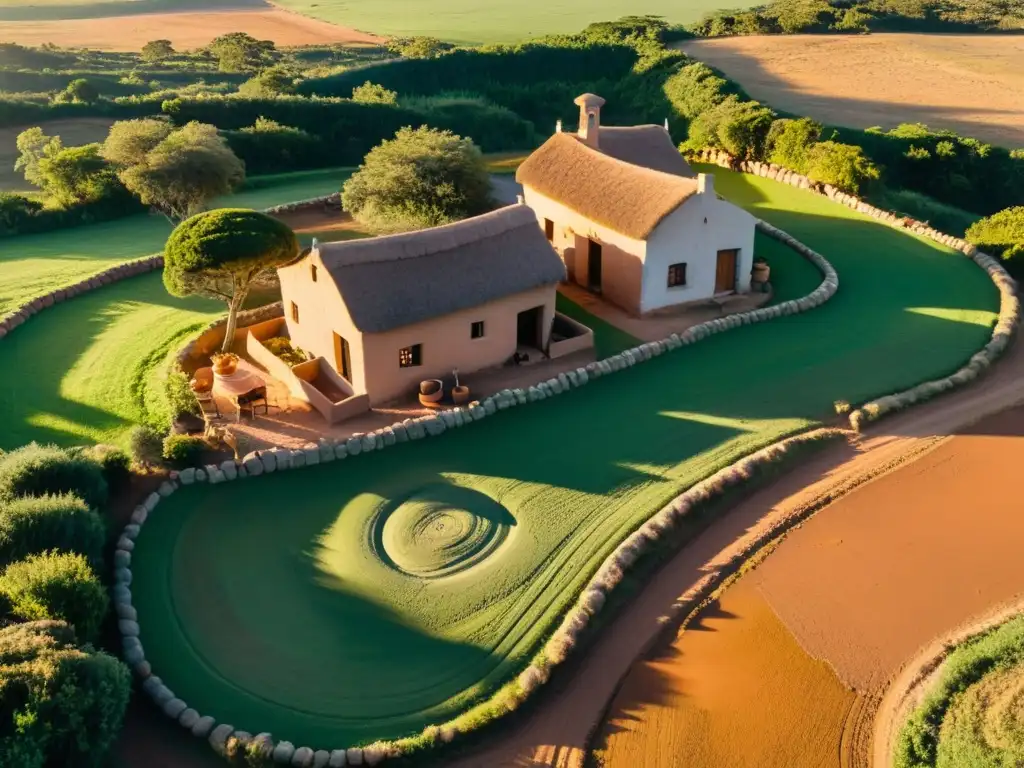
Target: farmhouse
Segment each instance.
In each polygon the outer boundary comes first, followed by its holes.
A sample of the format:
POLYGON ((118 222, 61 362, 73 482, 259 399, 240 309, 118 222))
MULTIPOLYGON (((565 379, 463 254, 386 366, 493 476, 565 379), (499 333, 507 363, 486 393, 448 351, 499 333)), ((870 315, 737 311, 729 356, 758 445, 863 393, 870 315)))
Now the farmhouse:
POLYGON ((574 100, 581 110, 577 134, 556 132, 519 167, 516 178, 523 186, 525 203, 533 210, 544 233, 563 258, 569 278, 637 316, 668 307, 750 289, 755 227, 755 217, 715 195, 712 175, 695 175, 673 144, 666 128, 658 126, 604 127, 600 124, 601 97, 587 93, 574 100))
POLYGON ((515 205, 462 221, 426 230, 362 240, 315 245, 294 262, 279 269, 287 330, 294 345, 325 359, 356 393, 367 393, 370 407, 414 392, 422 380, 472 372, 504 364, 519 350, 532 350, 534 357, 563 355, 593 341, 589 330, 555 314, 556 285, 566 277, 564 265, 536 225, 536 218, 526 205, 515 205), (551 332, 555 325, 557 340, 564 336, 569 344, 555 344, 551 332))

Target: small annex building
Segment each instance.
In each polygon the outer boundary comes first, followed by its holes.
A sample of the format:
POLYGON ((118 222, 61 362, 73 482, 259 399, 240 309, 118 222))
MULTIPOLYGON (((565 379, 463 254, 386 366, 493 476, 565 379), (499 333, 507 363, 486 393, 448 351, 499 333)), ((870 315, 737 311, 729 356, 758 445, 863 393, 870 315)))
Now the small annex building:
POLYGON ((634 315, 642 315, 677 305, 750 290, 756 218, 742 209, 716 196, 712 174, 695 174, 674 145, 666 127, 647 125, 628 127, 604 127, 599 120, 604 98, 586 93, 574 101, 580 108, 579 130, 575 134, 559 130, 521 164, 515 178, 523 187, 524 202, 534 211, 542 231, 565 261, 568 279, 595 292, 634 315))
POLYGON ((437 228, 360 240, 316 244, 293 262, 278 269, 288 333, 294 345, 326 360, 356 393, 367 393, 371 407, 414 393, 422 379, 447 377, 457 368, 460 375, 504 364, 521 347, 547 351, 555 318, 556 285, 565 279, 565 266, 537 226, 533 212, 521 203, 437 228))

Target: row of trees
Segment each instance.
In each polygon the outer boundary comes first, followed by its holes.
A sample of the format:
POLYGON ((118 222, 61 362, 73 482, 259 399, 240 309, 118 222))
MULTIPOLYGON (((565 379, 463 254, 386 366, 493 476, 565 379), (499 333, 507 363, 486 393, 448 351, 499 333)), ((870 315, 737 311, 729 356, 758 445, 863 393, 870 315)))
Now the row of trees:
POLYGON ((67 450, 33 444, 0 456, 0 764, 30 768, 61 765, 101 766, 119 731, 130 695, 130 673, 123 663, 96 648, 110 602, 101 580, 107 532, 102 514, 111 487, 123 486, 128 476, 128 457, 121 451, 100 448, 67 450))

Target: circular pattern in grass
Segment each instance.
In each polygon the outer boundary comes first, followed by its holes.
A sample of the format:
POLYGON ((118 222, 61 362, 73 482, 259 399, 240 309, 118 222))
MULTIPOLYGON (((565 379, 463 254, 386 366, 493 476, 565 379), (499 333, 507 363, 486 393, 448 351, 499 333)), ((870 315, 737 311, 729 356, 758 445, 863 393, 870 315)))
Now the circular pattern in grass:
POLYGON ((1012 766, 1024 764, 1024 665, 1017 664, 1013 666, 994 669, 954 698, 942 722, 936 765, 940 768, 953 768, 959 766, 1012 766))
POLYGON ((487 495, 466 487, 444 484, 432 484, 419 489, 404 499, 387 504, 381 511, 374 526, 374 547, 380 557, 391 566, 409 575, 432 579, 451 575, 476 565, 496 550, 505 539, 513 519, 505 508, 487 495))

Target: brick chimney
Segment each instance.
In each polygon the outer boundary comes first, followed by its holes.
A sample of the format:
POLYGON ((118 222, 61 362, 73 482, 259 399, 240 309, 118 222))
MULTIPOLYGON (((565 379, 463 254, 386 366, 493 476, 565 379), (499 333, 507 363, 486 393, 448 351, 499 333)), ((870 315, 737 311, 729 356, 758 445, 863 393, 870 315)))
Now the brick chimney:
POLYGON ((714 178, 713 174, 699 173, 697 177, 698 194, 708 194, 713 195, 715 194, 714 183, 714 178))
POLYGON ((600 117, 600 109, 605 104, 605 100, 599 96, 589 93, 585 93, 575 99, 574 103, 580 107, 579 127, 577 132, 580 139, 589 146, 595 149, 599 149, 600 117))

